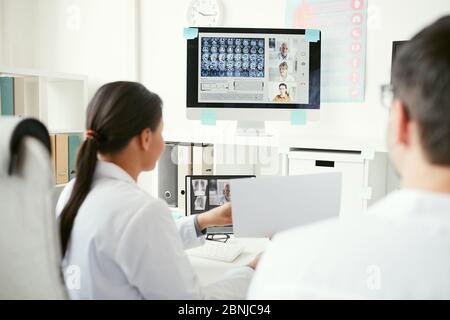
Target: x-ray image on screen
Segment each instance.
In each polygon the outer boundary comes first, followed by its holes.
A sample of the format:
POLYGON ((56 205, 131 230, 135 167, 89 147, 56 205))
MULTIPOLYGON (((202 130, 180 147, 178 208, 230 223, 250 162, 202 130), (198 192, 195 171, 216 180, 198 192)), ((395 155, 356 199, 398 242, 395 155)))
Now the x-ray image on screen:
POLYGON ((201 77, 237 77, 264 78, 265 74, 265 42, 264 38, 228 38, 202 37, 201 42, 201 77))
POLYGON ((208 182, 208 180, 204 179, 193 179, 192 182, 193 191, 194 195, 199 196, 203 196, 206 194, 206 190, 208 182))

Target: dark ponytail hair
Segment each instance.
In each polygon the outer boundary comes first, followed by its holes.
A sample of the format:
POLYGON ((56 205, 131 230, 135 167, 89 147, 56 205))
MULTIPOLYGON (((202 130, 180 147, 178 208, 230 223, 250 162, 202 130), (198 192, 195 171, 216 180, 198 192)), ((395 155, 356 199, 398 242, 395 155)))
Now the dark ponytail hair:
POLYGON ((96 93, 90 102, 87 111, 87 119, 86 124, 89 136, 82 145, 78 153, 76 168, 77 176, 70 197, 59 218, 59 228, 61 243, 63 258, 67 249, 77 212, 90 191, 97 162, 97 153, 113 154, 123 149, 133 137, 141 133, 144 129, 148 128, 152 131, 156 130, 162 118, 162 101, 158 95, 147 90, 143 85, 133 82, 114 82, 103 85, 96 93))

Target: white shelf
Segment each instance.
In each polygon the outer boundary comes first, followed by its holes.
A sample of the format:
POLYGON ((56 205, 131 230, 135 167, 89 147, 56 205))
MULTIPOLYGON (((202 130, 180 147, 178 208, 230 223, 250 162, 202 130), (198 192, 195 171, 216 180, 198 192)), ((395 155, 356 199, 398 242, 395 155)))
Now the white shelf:
POLYGON ((35 77, 39 77, 46 78, 52 81, 68 80, 72 80, 87 81, 87 76, 78 74, 60 73, 56 72, 52 72, 41 70, 30 69, 18 68, 13 68, 5 66, 0 65, 0 75, 7 76, 18 76, 35 77))
POLYGON ((81 129, 74 130, 62 129, 53 129, 48 131, 50 132, 48 133, 53 134, 84 134, 85 132, 85 130, 81 129))
POLYGON ((55 133, 80 133, 84 131, 85 119, 85 115, 87 104, 87 76, 84 75, 52 72, 41 70, 26 69, 5 67, 0 65, 0 76, 20 77, 25 79, 24 86, 25 116, 37 118, 45 124, 50 132, 55 133))

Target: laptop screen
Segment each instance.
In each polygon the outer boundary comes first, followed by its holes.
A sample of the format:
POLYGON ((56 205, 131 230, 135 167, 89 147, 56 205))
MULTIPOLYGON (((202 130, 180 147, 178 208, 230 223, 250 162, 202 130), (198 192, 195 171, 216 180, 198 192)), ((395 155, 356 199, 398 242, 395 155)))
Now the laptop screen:
MULTIPOLYGON (((232 200, 232 191, 229 183, 231 179, 249 178, 256 177, 251 175, 212 175, 208 176, 200 175, 190 175, 186 177, 186 206, 186 216, 205 212, 225 204, 232 200)), ((228 234, 233 233, 232 225, 226 226, 207 228, 207 234, 228 234)))

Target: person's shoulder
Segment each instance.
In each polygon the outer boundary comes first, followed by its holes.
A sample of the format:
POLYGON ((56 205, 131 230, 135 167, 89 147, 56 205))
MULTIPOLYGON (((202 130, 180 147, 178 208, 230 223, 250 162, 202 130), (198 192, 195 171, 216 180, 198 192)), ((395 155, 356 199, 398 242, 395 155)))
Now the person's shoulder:
POLYGON ((58 217, 61 213, 64 207, 68 201, 71 195, 76 179, 73 179, 67 183, 64 187, 59 196, 56 205, 56 216, 58 217))
POLYGON ((170 211, 168 206, 166 202, 158 198, 155 198, 151 196, 150 196, 146 198, 137 214, 141 215, 145 215, 147 217, 151 217, 151 219, 157 218, 159 217, 164 219, 170 216, 170 211))
POLYGON ((108 215, 104 222, 99 230, 104 233, 113 230, 119 230, 118 234, 131 227, 134 228, 140 225, 154 224, 161 227, 167 223, 170 223, 171 214, 167 204, 162 200, 154 197, 142 190, 136 190, 133 194, 123 193, 113 201, 115 202, 109 204, 115 206, 108 215))
POLYGON ((289 242, 295 239, 303 238, 307 238, 312 236, 316 237, 321 235, 327 233, 332 230, 340 227, 341 223, 338 217, 333 219, 329 219, 322 221, 302 226, 294 227, 285 231, 279 233, 274 236, 273 240, 276 242, 289 242))

